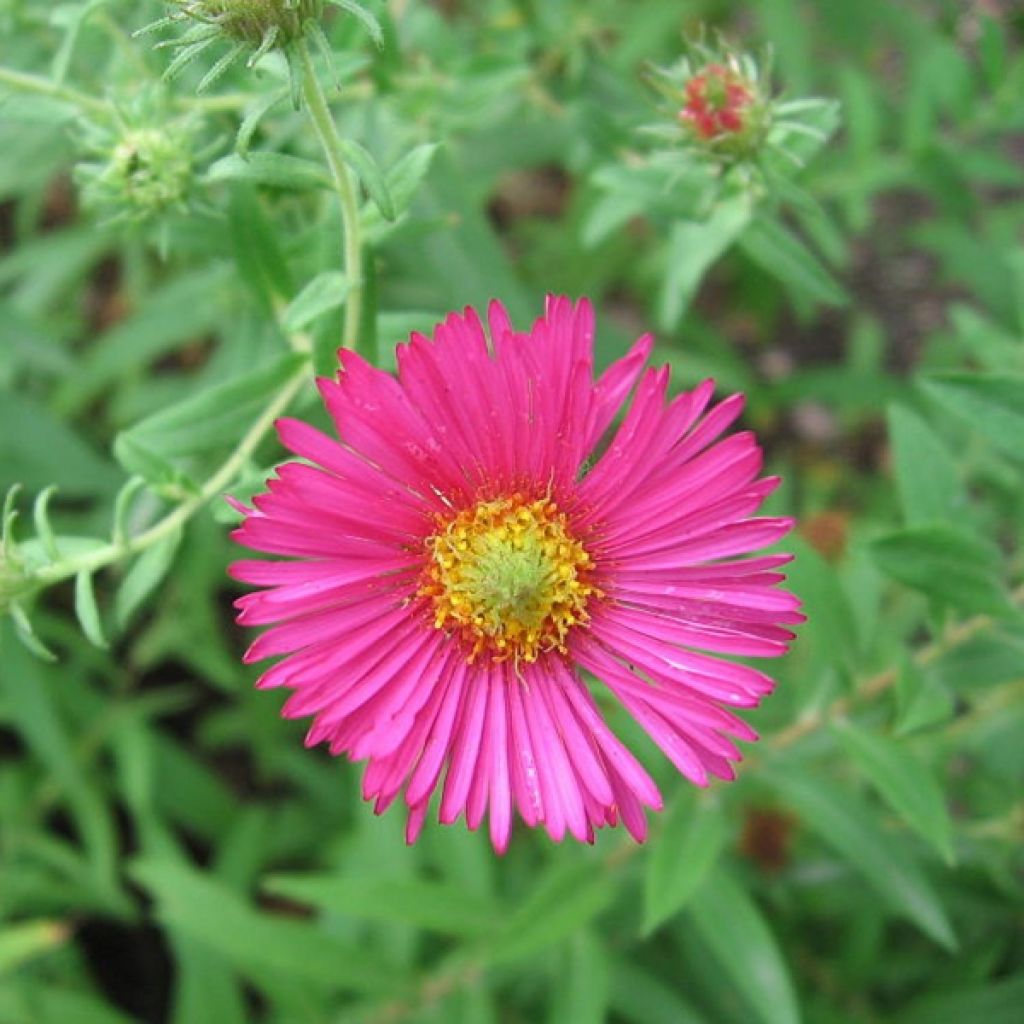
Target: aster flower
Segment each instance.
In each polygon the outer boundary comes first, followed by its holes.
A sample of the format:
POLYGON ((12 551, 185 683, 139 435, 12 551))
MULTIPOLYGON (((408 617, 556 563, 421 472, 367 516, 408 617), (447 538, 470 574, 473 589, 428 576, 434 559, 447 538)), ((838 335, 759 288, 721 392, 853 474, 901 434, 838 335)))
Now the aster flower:
POLYGON ((741 755, 732 739, 755 740, 755 732, 727 708, 756 706, 774 685, 764 673, 720 657, 782 655, 793 635, 785 626, 801 621, 796 598, 775 588, 788 555, 744 556, 782 537, 792 521, 753 515, 778 480, 758 479, 763 456, 749 431, 719 439, 742 411, 741 395, 711 407, 712 381, 668 400, 669 369, 644 369, 653 343, 647 335, 595 382, 593 378, 593 313, 589 304, 553 297, 528 334, 515 331, 502 305, 492 302, 485 325, 473 310, 448 316, 429 339, 416 333, 398 351, 397 379, 343 349, 338 379, 318 382, 339 440, 291 418, 277 424, 282 442, 301 459, 281 466, 233 536, 244 546, 291 560, 238 560, 230 570, 237 580, 263 588, 237 600, 241 625, 270 626, 246 651, 246 662, 287 655, 260 677, 259 687, 291 689, 283 714, 313 719, 306 745, 328 742, 331 753, 367 762, 362 792, 380 814, 404 792, 410 843, 419 833, 437 789, 442 823, 464 816, 474 830, 487 814, 494 848, 506 849, 515 810, 526 825, 592 842, 596 828, 621 821, 638 841, 646 836, 645 808, 661 809, 662 797, 647 771, 607 725, 602 705, 620 703, 690 782, 704 787, 712 776, 730 780, 741 755), (635 394, 618 428, 611 426, 635 384, 635 394))

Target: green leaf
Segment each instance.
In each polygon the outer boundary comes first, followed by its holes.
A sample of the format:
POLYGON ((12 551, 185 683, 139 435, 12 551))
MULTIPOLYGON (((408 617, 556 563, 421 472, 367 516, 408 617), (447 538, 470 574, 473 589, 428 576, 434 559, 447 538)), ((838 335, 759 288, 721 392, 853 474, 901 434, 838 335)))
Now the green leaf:
POLYGON ((610 968, 608 952, 590 929, 584 929, 579 932, 568 945, 564 962, 557 965, 557 974, 548 1017, 551 1024, 603 1024, 607 1021, 610 992, 610 968))
POLYGON ((710 1020, 697 1011, 677 990, 678 986, 643 968, 627 958, 618 958, 615 963, 613 971, 612 1007, 628 1024, 713 1024, 710 1020))
POLYGON ((952 696, 935 673, 923 669, 917 665, 911 657, 904 655, 901 661, 895 690, 896 708, 893 730, 894 736, 903 736, 950 720, 954 712, 954 702, 952 696))
POLYGON ((990 545, 951 525, 912 526, 886 535, 872 542, 871 551, 881 569, 894 579, 956 609, 971 613, 1005 614, 1012 611, 1012 605, 1000 580, 1001 560, 997 551, 990 545))
POLYGON ((114 446, 115 454, 125 468, 148 479, 163 482, 166 476, 181 471, 174 461, 231 446, 259 415, 267 401, 304 364, 305 356, 288 353, 267 364, 239 377, 214 386, 150 416, 117 435, 114 446))
POLYGON ((67 942, 71 933, 69 928, 64 922, 49 920, 33 920, 0 927, 0 977, 13 971, 36 958, 67 942))
POLYGON ((308 922, 259 911, 216 880, 179 863, 144 859, 133 862, 131 875, 155 898, 157 918, 167 927, 224 956, 255 985, 263 985, 268 978, 288 977, 333 990, 394 993, 401 981, 395 972, 359 947, 344 942, 326 930, 308 922))
MULTIPOLYGON (((439 143, 427 143, 415 147, 399 160, 387 173, 387 186, 391 196, 396 216, 401 216, 409 209, 420 185, 426 176, 440 147, 439 143)), ((373 208, 362 213, 368 227, 372 226, 372 217, 366 216, 373 208)), ((375 212, 374 216, 380 216, 379 212, 375 212)))
POLYGON ((916 1000, 909 1008, 893 1017, 894 1024, 1019 1024, 1024 998, 1024 974, 1017 974, 1007 978, 968 988, 938 991, 916 1000))
POLYGON ((848 296, 820 261, 800 239, 778 221, 759 218, 743 234, 739 241, 739 246, 747 256, 763 269, 786 285, 796 294, 827 305, 846 305, 848 296))
POLYGON ((498 907, 458 885, 407 878, 381 878, 315 874, 311 875, 275 875, 265 880, 261 886, 269 893, 339 915, 371 920, 394 921, 445 934, 460 935, 479 935, 493 931, 502 917, 498 907))
POLYGON ((306 190, 332 187, 331 179, 322 166, 314 162, 285 154, 269 152, 252 152, 246 157, 233 153, 216 161, 209 169, 205 178, 208 183, 238 181, 277 188, 302 191, 306 190))
POLYGON ((952 823, 942 790, 932 775, 904 745, 845 721, 833 726, 848 754, 891 808, 928 842, 932 844, 949 865, 954 862, 952 823))
MULTIPOLYGON (((76 372, 67 378, 57 393, 56 404, 63 413, 71 415, 80 411, 110 388, 113 383, 130 376, 144 366, 216 327, 223 313, 224 296, 231 269, 228 265, 215 263, 175 278, 149 292, 135 311, 93 342, 79 361, 76 372)), ((62 477, 54 477, 61 480, 62 491, 67 493, 68 487, 62 477)))
POLYGON ((35 531, 51 562, 59 560, 60 554, 52 526, 49 520, 48 504, 57 489, 56 485, 50 485, 38 494, 33 507, 33 516, 35 531))
POLYGON ((326 271, 319 274, 308 283, 284 310, 281 316, 282 328, 291 333, 298 332, 322 315, 343 305, 351 287, 350 281, 343 273, 335 271, 326 271))
POLYGON ((1024 374, 951 372, 929 376, 922 379, 922 385, 929 395, 969 424, 975 430, 1004 452, 1017 457, 1021 455, 1020 437, 1024 437, 1024 374))
POLYGON ((157 587, 169 571, 181 539, 181 529, 173 531, 145 550, 132 566, 123 580, 115 599, 115 619, 121 628, 125 627, 147 598, 157 587))
POLYGON ((275 230, 264 211, 258 193, 250 186, 239 184, 232 191, 228 213, 232 247, 240 277, 268 314, 273 312, 273 297, 284 300, 293 295, 296 287, 285 256, 282 250, 275 230))
POLYGON ((92 573, 84 570, 75 576, 75 612, 84 634, 95 647, 104 648, 108 646, 103 632, 102 625, 94 594, 92 573))
POLYGON ((58 658, 37 635, 30 618, 20 604, 12 601, 7 609, 14 626, 18 638, 22 645, 36 657, 45 662, 55 662, 58 658))
POLYGON ((818 775, 809 776, 800 768, 798 772, 765 771, 761 776, 799 815, 808 829, 812 831, 842 859, 869 882, 894 910, 914 923, 925 934, 947 950, 955 950, 957 942, 943 904, 929 882, 896 841, 880 829, 874 812, 849 790, 838 788, 818 775))
POLYGON ((59 480, 62 493, 69 496, 94 496, 116 487, 118 482, 116 467, 98 454, 83 440, 81 435, 43 406, 24 395, 0 389, 0 490, 18 480, 31 492, 40 491, 59 480))
POLYGON ((787 966, 776 941, 759 908, 730 874, 717 869, 706 879, 691 902, 690 915, 700 937, 745 1000, 753 1017, 765 1024, 799 1024, 801 1017, 795 991, 787 966))
POLYGON ((893 404, 888 411, 889 433, 897 486, 906 523, 911 526, 929 522, 955 521, 956 516, 963 514, 966 504, 956 467, 945 445, 922 418, 908 409, 893 404))
POLYGON ((240 124, 235 143, 235 152, 244 159, 248 158, 252 139, 261 121, 277 103, 288 96, 288 90, 278 90, 266 93, 256 98, 246 113, 240 124))
POLYGON ((384 37, 380 23, 372 13, 356 0, 326 0, 330 4, 339 8, 357 18, 370 35, 377 47, 384 47, 384 37))
POLYGON ((383 217, 388 221, 394 221, 397 215, 394 203, 384 174, 372 154, 354 140, 342 139, 340 143, 341 152, 349 166, 353 169, 383 217))
POLYGON ((644 891, 644 934, 649 934, 685 906, 717 862, 727 839, 727 833, 720 805, 711 799, 680 798, 666 817, 662 834, 658 842, 651 847, 648 855, 644 891))
POLYGON ((614 896, 614 890, 606 876, 591 863, 570 863, 553 867, 542 878, 528 898, 507 917, 499 934, 485 949, 488 962, 501 963, 533 956, 552 945, 563 941, 604 909, 614 896))
POLYGON ((714 262, 719 259, 748 226, 753 210, 750 196, 744 192, 718 203, 709 217, 703 221, 678 221, 672 226, 666 252, 666 264, 659 305, 659 320, 663 328, 671 329, 678 323, 705 274, 714 262))

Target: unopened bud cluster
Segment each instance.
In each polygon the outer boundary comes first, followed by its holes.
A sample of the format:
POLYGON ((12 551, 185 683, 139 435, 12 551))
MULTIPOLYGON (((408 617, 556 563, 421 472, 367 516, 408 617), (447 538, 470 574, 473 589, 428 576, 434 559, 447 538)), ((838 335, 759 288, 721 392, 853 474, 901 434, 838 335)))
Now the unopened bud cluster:
POLYGON ((81 163, 76 169, 76 178, 81 187, 85 205, 118 219, 141 220, 158 216, 168 211, 185 207, 194 177, 190 134, 180 126, 162 126, 141 125, 123 127, 119 134, 96 133, 89 139, 88 148, 96 159, 81 163))
POLYGON ((743 73, 735 62, 709 62, 686 79, 683 88, 683 105, 678 115, 685 131, 698 143, 711 144, 727 155, 738 157, 753 155, 764 142, 770 123, 770 106, 757 80, 743 73))

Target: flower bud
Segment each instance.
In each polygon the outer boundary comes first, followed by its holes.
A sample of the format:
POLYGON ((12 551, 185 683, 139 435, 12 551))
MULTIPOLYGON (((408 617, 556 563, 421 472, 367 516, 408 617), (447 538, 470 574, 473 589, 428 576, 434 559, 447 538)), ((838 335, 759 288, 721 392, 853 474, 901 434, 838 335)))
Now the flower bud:
POLYGON ((175 0, 178 16, 217 27, 230 39, 254 48, 278 46, 284 47, 302 36, 308 23, 319 21, 323 14, 324 0, 175 0))
POLYGON ((86 207, 108 213, 115 219, 141 220, 153 218, 174 209, 184 209, 193 180, 192 133, 179 123, 157 127, 146 124, 123 127, 117 136, 105 131, 94 131, 86 146, 97 160, 80 164, 76 169, 76 179, 82 188, 86 207))
POLYGON ((754 155, 765 140, 770 123, 770 107, 756 80, 742 73, 735 61, 726 63, 712 62, 705 65, 685 81, 683 92, 684 104, 678 115, 684 128, 695 142, 713 146, 726 155, 740 157, 754 155))

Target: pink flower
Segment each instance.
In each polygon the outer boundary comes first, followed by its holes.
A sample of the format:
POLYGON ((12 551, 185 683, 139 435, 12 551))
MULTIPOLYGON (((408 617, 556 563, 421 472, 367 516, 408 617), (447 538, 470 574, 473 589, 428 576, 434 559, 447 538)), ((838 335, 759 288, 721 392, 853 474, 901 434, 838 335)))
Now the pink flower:
POLYGON ((662 797, 648 773, 606 724, 601 704, 621 703, 688 780, 705 787, 711 775, 730 780, 741 755, 730 736, 751 742, 757 734, 726 707, 753 708, 774 686, 769 676, 719 655, 780 656, 794 635, 784 626, 802 621, 796 597, 776 589, 787 555, 743 556, 781 538, 792 520, 754 516, 778 479, 758 479, 763 457, 751 432, 719 438, 742 411, 741 395, 710 408, 712 381, 668 401, 669 369, 644 368, 653 343, 647 335, 595 382, 593 378, 593 313, 589 303, 552 297, 529 333, 515 332, 502 305, 491 303, 486 327, 471 308, 398 349, 398 379, 342 350, 339 378, 318 383, 340 441, 292 418, 279 421, 280 440, 301 459, 281 466, 233 536, 247 547, 291 560, 239 560, 230 570, 239 581, 265 588, 238 599, 240 625, 273 625, 248 648, 246 662, 288 655, 264 673, 257 685, 290 689, 283 715, 313 718, 306 745, 328 742, 332 754, 367 761, 362 792, 380 814, 404 791, 410 843, 419 835, 434 791, 441 789, 439 818, 449 824, 463 814, 472 830, 487 816, 495 849, 508 847, 514 808, 526 824, 591 842, 596 828, 622 821, 637 841, 646 837, 645 807, 661 809, 662 797), (617 429, 611 424, 636 384, 633 400, 617 429))

